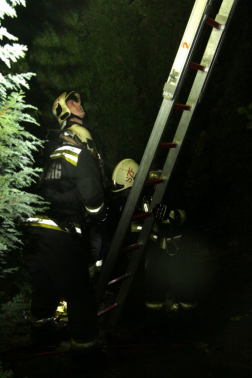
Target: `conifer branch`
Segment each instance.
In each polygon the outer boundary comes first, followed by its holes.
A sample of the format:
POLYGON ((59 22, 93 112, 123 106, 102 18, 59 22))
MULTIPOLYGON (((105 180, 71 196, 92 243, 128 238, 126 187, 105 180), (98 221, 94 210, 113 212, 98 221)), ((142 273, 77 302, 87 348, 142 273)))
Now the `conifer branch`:
POLYGON ((9 104, 5 109, 0 115, 0 118, 9 108, 9 104))

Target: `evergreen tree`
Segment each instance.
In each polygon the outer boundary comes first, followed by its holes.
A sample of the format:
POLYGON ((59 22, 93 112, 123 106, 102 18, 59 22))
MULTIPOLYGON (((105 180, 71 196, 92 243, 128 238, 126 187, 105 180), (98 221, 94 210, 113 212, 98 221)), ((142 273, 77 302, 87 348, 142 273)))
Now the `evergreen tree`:
MULTIPOLYGON (((0 58, 9 69, 9 73, 4 75, 0 72, 0 160, 1 164, 0 169, 0 220, 1 224, 0 233, 0 277, 3 277, 10 270, 2 268, 6 258, 6 253, 20 245, 20 237, 21 233, 18 229, 17 224, 18 218, 29 217, 35 214, 35 205, 43 209, 44 203, 41 198, 24 190, 24 188, 28 188, 37 178, 40 170, 32 167, 33 161, 33 153, 42 143, 40 140, 26 131, 24 126, 26 122, 37 124, 35 120, 29 113, 34 107, 25 103, 25 94, 22 88, 29 89, 28 81, 35 74, 28 72, 29 73, 13 74, 11 71, 11 63, 16 61, 24 56, 27 49, 26 46, 14 42, 11 44, 6 43, 0 46, 0 58)), ((25 0, 11 0, 9 1, 1 0, 0 19, 3 19, 5 15, 12 17, 16 16, 15 6, 19 4, 25 6, 25 0)), ((5 27, 0 26, 0 38, 3 42, 5 38, 11 41, 17 41, 18 38, 9 33, 5 27)))

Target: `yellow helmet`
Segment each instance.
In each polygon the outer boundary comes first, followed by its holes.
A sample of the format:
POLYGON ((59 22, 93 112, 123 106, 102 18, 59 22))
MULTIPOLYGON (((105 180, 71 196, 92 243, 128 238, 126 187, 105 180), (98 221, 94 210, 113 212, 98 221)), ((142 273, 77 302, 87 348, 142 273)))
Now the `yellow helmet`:
POLYGON ((87 129, 82 126, 78 125, 79 124, 75 124, 65 129, 64 130, 67 136, 67 131, 69 130, 75 134, 78 137, 82 144, 84 144, 89 151, 90 151, 93 156, 98 157, 96 151, 94 142, 90 133, 87 129))
POLYGON ((115 168, 112 175, 112 192, 119 192, 131 187, 133 185, 136 174, 138 170, 139 166, 134 160, 130 159, 125 159, 121 161, 120 161, 115 168))
POLYGON ((64 128, 66 119, 70 117, 71 113, 70 109, 67 107, 66 102, 71 99, 73 99, 78 102, 81 103, 81 98, 79 93, 75 91, 71 91, 71 92, 67 94, 67 92, 62 93, 55 101, 52 108, 53 115, 56 117, 59 123, 60 127, 60 129, 64 128))

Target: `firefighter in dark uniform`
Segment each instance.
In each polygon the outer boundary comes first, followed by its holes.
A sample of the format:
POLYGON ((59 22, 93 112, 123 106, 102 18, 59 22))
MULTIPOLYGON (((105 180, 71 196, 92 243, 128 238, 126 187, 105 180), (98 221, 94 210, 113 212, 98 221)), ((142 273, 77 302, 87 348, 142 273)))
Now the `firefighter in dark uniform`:
POLYGON ((89 277, 88 264, 88 255, 91 249, 89 235, 82 231, 83 217, 89 216, 97 223, 105 219, 104 190, 100 158, 89 130, 83 126, 85 113, 81 105, 80 95, 76 92, 65 93, 55 100, 52 111, 59 121, 60 129, 49 132, 45 153, 47 158, 47 162, 36 193, 50 203, 49 208, 45 213, 39 211, 33 218, 23 219, 21 223, 24 227, 24 239, 27 252, 27 261, 31 272, 34 289, 32 295, 31 313, 32 317, 32 328, 35 335, 44 334, 51 335, 57 333, 58 325, 54 320, 55 311, 62 296, 67 303, 68 313, 68 323, 72 349, 79 351, 87 351, 96 345, 98 336, 97 325, 97 312, 92 284, 89 277))
MULTIPOLYGON (((175 292, 177 295, 177 276, 183 275, 187 287, 190 282, 190 278, 183 268, 185 264, 183 254, 179 247, 181 236, 179 227, 186 221, 186 214, 184 210, 174 209, 170 209, 164 204, 157 204, 152 211, 155 221, 147 244, 145 248, 145 305, 148 310, 154 310, 177 311, 178 308, 185 309, 192 309, 197 305, 194 294, 195 288, 188 289, 188 295, 184 295, 183 290, 179 290, 179 298, 174 297, 175 292)), ((110 205, 110 218, 114 219, 114 231, 122 212, 130 190, 138 170, 138 165, 133 159, 125 159, 120 162, 114 170, 112 177, 112 191, 114 203, 110 205), (118 214, 116 222, 114 214, 118 214)), ((138 212, 149 212, 151 202, 153 193, 153 188, 147 186, 144 191, 138 207, 138 212)), ((138 235, 142 228, 142 223, 135 221, 131 223, 131 232, 127 239, 127 245, 137 243, 138 235)), ((161 171, 151 171, 149 174, 149 179, 156 178, 160 176, 161 171)))

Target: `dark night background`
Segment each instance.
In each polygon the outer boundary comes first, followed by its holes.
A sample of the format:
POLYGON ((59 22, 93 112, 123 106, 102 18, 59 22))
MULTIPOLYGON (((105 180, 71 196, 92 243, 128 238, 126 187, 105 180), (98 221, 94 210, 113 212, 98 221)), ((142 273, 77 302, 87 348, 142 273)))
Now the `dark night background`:
MULTIPOLYGON (((112 169, 121 159, 130 158, 140 161, 162 102, 162 90, 169 73, 195 0, 110 0, 76 1, 64 0, 27 0, 27 7, 17 7, 18 19, 5 19, 2 25, 19 38, 19 42, 28 46, 27 57, 12 66, 13 70, 21 72, 31 71, 38 75, 31 80, 31 88, 27 95, 27 102, 39 108, 34 114, 41 127, 29 126, 28 131, 44 139, 47 127, 56 127, 56 122, 51 113, 52 104, 58 95, 65 91, 77 90, 81 93, 89 121, 96 126, 96 130, 106 146, 108 163, 112 169)), ((230 24, 202 100, 196 110, 179 156, 165 199, 169 204, 187 210, 187 226, 196 236, 196 243, 199 253, 205 251, 208 258, 213 258, 215 253, 224 252, 229 256, 251 252, 252 222, 251 178, 252 174, 252 130, 246 129, 247 119, 236 112, 239 107, 247 107, 252 100, 252 55, 251 28, 252 0, 240 0, 230 24)), ((193 58, 194 63, 200 61, 212 28, 207 24, 193 58)), ((183 104, 186 100, 196 72, 189 69, 178 102, 183 104)), ((181 115, 179 111, 174 111, 163 141, 171 141, 181 115)), ((221 0, 214 0, 209 16, 214 19, 221 4, 221 0)), ((158 153, 156 167, 161 168, 166 157, 163 151, 158 153)), ((231 280, 237 275, 239 281, 243 273, 235 270, 228 274, 231 280)), ((39 154, 35 161, 40 165, 39 154)), ((205 377, 220 377, 213 374, 205 377)), ((147 375, 154 378, 160 375, 147 375)))
MULTIPOLYGON (((6 19, 5 24, 12 33, 19 36, 19 42, 28 45, 27 58, 12 66, 14 70, 35 72, 37 76, 31 81, 31 89, 27 94, 27 100, 38 108, 36 115, 41 128, 30 127, 29 131, 44 139, 47 128, 57 126, 51 112, 51 107, 56 97, 64 91, 75 89, 81 93, 89 121, 96 126, 96 130, 106 146, 108 164, 113 168, 122 159, 130 157, 140 162, 162 101, 162 88, 168 76, 193 5, 194 0, 182 1, 101 1, 43 1, 37 2, 28 0, 26 8, 18 6, 18 19, 6 19)), ((251 131, 246 128, 246 119, 237 113, 237 108, 248 105, 251 101, 251 27, 248 16, 251 12, 252 5, 249 0, 239 0, 237 7, 203 97, 194 115, 173 175, 169 198, 176 201, 177 206, 184 206, 193 224, 210 229, 213 234, 230 242, 235 238, 240 243, 249 241, 251 233, 251 131), (179 193, 175 199, 172 193, 179 193)), ((192 61, 200 62, 211 28, 206 25, 192 61)), ((163 141, 171 141, 181 115, 180 111, 174 111, 163 141)), ((195 73, 190 68, 178 101, 182 103, 186 101, 195 73)), ((221 0, 215 0, 209 15, 214 19, 221 4, 221 0)), ((156 165, 161 168, 166 155, 159 152, 156 165)))

